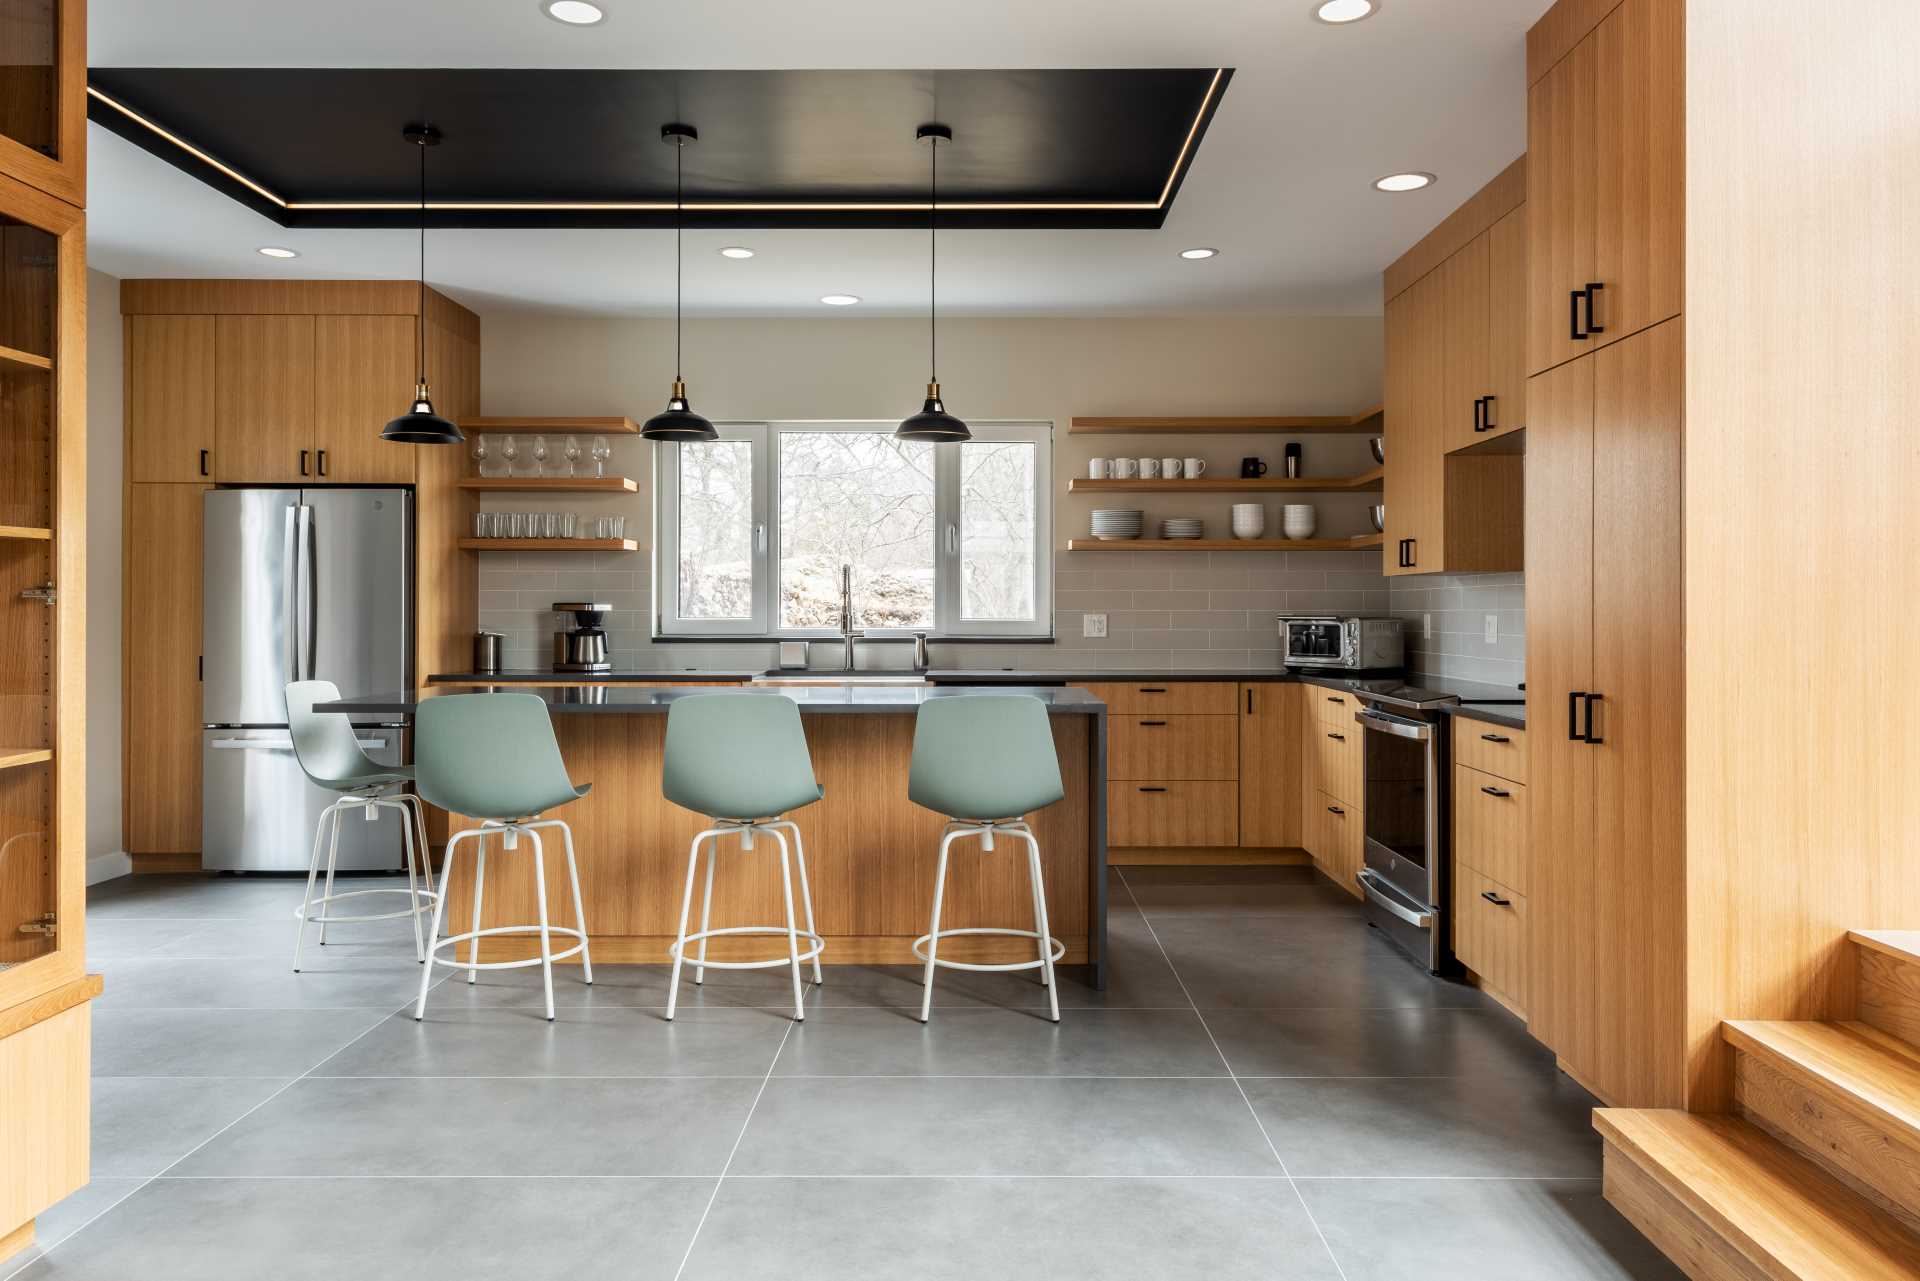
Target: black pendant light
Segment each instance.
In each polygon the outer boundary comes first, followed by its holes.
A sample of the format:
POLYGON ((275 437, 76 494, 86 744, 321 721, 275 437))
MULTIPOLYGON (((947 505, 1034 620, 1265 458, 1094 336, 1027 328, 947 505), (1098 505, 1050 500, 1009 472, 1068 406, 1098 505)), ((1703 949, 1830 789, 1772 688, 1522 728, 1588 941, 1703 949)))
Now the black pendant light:
POLYGON ((971 440, 971 433, 964 422, 946 412, 941 396, 937 373, 937 160, 939 148, 952 142, 952 130, 944 124, 922 124, 916 131, 916 140, 929 147, 931 162, 929 217, 930 247, 930 375, 925 402, 921 411, 903 420, 893 433, 896 439, 938 442, 971 440))
POLYGON ((430 125, 408 125, 403 132, 406 139, 418 148, 420 160, 419 290, 417 340, 417 383, 415 397, 409 410, 386 425, 381 434, 383 440, 409 444, 454 445, 463 443, 464 436, 457 424, 437 414, 431 402, 426 373, 425 332, 426 296, 424 254, 427 208, 426 185, 426 157, 428 149, 439 144, 442 135, 430 125))
POLYGON ((662 140, 675 148, 676 162, 676 251, 675 375, 667 408, 644 423, 641 434, 645 439, 680 442, 704 442, 718 439, 718 434, 710 421, 690 409, 681 369, 681 284, 682 270, 681 237, 682 178, 684 149, 699 139, 693 126, 675 123, 662 126, 662 140))

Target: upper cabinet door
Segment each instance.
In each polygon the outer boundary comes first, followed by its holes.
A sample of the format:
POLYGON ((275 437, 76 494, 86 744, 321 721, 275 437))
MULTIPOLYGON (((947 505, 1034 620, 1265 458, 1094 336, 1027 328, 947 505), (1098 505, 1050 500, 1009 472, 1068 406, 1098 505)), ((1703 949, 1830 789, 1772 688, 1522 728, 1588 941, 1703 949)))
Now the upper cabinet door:
POLYGON ((1427 274, 1386 304, 1385 430, 1387 446, 1383 571, 1390 575, 1443 570, 1442 539, 1444 467, 1440 418, 1445 358, 1444 321, 1444 282, 1440 270, 1427 274))
POLYGON ((1481 428, 1485 398, 1492 390, 1489 341, 1489 233, 1482 233, 1447 259, 1436 271, 1442 286, 1444 365, 1439 423, 1443 452, 1474 444, 1485 436, 1481 428))
POLYGON ((125 401, 128 479, 134 482, 190 482, 212 477, 215 442, 215 321, 209 316, 133 315, 126 318, 125 401))
POLYGON ((292 315, 223 315, 216 318, 216 419, 215 478, 224 484, 283 483, 318 480, 315 438, 315 317, 292 315))
POLYGON ((77 207, 85 204, 86 56, 86 14, 84 0, 9 0, 0 10, 0 171, 77 207))
POLYGON ((1599 330, 1585 344, 1595 346, 1618 341, 1681 312, 1683 304, 1684 110, 1684 0, 1625 0, 1584 42, 1594 46, 1599 105, 1596 114, 1596 270, 1593 280, 1602 284, 1592 308, 1592 322, 1599 330))
POLYGON ((1538 373, 1588 351, 1592 342, 1575 336, 1583 330, 1578 293, 1597 280, 1596 222, 1597 218, 1599 71, 1595 38, 1589 35, 1530 88, 1528 111, 1527 215, 1530 223, 1530 272, 1527 357, 1528 373, 1538 373))
POLYGON ((315 473, 320 481, 347 484, 413 483, 418 447, 381 440, 380 433, 385 424, 407 408, 418 371, 415 367, 416 320, 407 315, 339 315, 315 317, 315 473))
POLYGON ((1489 379, 1487 390, 1489 396, 1475 440, 1486 440, 1527 426, 1526 318, 1529 279, 1527 210, 1524 205, 1500 219, 1483 237, 1487 243, 1489 290, 1487 341, 1489 379))

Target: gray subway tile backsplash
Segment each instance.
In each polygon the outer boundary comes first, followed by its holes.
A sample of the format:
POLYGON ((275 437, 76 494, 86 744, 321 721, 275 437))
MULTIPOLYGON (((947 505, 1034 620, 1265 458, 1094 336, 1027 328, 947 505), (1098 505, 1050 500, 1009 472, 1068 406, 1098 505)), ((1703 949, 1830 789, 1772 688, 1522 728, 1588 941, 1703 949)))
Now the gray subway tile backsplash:
POLYGON ((1389 579, 1390 611, 1405 620, 1410 670, 1420 675, 1443 676, 1514 687, 1525 680, 1525 594, 1523 573, 1489 574, 1427 575, 1389 579), (1483 638, 1487 614, 1496 616, 1498 638, 1490 643, 1483 638), (1432 636, 1425 635, 1427 618, 1431 618, 1432 636))

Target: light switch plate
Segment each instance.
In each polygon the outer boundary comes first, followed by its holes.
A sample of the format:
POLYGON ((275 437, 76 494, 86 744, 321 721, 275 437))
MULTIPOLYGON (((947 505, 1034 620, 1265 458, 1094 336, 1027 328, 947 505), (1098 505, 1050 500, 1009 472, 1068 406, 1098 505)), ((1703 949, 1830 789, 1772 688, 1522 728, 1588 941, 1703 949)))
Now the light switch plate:
POLYGON ((1484 615, 1484 639, 1487 644, 1496 644, 1499 638, 1498 621, 1498 614, 1488 613, 1484 615))
POLYGON ((1430 612, 1423 615, 1423 639, 1431 639, 1432 635, 1432 620, 1430 612))
POLYGON ((1108 634, 1108 621, 1106 613, 1088 613, 1083 615, 1083 638, 1106 638, 1108 634))

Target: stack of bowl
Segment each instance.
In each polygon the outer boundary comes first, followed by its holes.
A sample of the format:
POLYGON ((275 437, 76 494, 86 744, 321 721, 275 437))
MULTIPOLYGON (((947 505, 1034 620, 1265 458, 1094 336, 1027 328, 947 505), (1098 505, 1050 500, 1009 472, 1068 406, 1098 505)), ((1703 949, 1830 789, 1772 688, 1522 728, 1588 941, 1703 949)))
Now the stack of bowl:
POLYGON ((1161 535, 1163 539, 1176 540, 1196 540, 1202 538, 1204 532, 1203 521, 1199 518, 1180 517, 1182 518, 1167 518, 1161 522, 1161 535))
POLYGON ((1139 538, 1143 525, 1143 515, 1140 509, 1098 509, 1092 512, 1092 532, 1095 538, 1102 540, 1127 540, 1139 538))
POLYGON ((1260 539, 1265 530, 1265 518, 1263 505, 1256 503, 1238 503, 1231 506, 1231 528, 1235 539, 1248 540, 1260 539))

